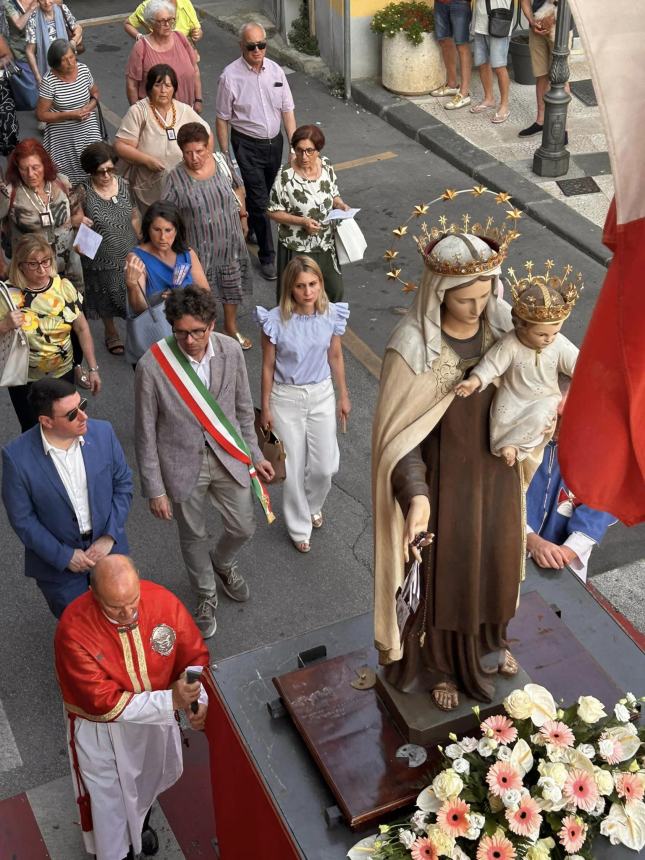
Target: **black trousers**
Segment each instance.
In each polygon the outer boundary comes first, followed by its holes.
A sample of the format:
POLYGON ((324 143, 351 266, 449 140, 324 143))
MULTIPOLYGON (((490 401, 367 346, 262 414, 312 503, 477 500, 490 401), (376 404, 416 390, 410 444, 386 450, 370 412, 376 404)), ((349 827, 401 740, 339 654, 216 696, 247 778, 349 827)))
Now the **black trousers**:
POLYGON ((249 226, 255 233, 259 248, 258 256, 261 263, 273 262, 275 254, 270 221, 267 214, 269 194, 276 176, 282 164, 283 142, 282 133, 270 140, 264 140, 251 138, 232 129, 231 134, 231 141, 244 183, 246 192, 246 203, 249 216, 249 226))

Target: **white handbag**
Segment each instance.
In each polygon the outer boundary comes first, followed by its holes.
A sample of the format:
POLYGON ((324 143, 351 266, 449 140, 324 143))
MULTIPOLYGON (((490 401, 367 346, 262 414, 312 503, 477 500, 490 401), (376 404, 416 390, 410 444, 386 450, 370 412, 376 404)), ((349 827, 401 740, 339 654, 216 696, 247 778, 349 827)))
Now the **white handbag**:
POLYGON ((339 221, 335 229, 335 241, 338 261, 341 266, 362 260, 367 246, 363 233, 354 218, 347 218, 339 221))
MULTIPOLYGON (((0 336, 0 387, 7 387, 27 384, 28 379, 29 361, 29 347, 27 337, 21 329, 14 329, 0 336)), ((17 310, 5 283, 0 280, 0 295, 9 312, 17 310)))

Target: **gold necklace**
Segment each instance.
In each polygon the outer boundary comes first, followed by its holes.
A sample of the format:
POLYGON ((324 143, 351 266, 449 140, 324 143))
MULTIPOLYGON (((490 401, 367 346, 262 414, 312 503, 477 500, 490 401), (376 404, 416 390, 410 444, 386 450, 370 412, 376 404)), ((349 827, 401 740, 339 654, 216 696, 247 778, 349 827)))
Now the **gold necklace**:
POLYGON ((149 102, 153 112, 156 121, 162 130, 166 131, 169 129, 174 129, 176 121, 176 110, 174 100, 171 103, 171 113, 172 119, 170 124, 167 124, 165 120, 162 119, 159 113, 149 98, 149 102))

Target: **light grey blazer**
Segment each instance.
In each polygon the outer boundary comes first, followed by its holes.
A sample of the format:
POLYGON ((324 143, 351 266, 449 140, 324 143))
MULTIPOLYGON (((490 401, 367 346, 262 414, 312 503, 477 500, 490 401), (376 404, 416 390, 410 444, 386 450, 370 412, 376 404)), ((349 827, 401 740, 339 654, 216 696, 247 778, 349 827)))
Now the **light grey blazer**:
MULTIPOLYGON (((135 376, 135 448, 143 496, 149 499, 166 494, 173 501, 185 501, 196 485, 203 458, 205 443, 204 431, 167 378, 149 349, 138 363, 135 376)), ((211 379, 210 390, 227 417, 248 444, 254 463, 263 459, 254 429, 254 411, 243 353, 239 344, 230 337, 214 333, 211 338, 215 355, 210 361, 211 379)), ((250 486, 248 467, 236 460, 214 441, 211 446, 220 461, 236 482, 243 486, 250 486)))

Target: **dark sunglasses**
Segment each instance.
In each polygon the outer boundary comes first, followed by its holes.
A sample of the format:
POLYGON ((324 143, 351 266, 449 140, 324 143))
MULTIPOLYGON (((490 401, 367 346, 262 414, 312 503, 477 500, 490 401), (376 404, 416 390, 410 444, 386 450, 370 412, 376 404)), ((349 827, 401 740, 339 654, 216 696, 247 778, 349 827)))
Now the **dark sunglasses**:
POLYGON ((73 422, 77 418, 79 411, 85 412, 88 405, 88 400, 84 398, 79 401, 78 406, 72 409, 60 417, 66 417, 69 422, 73 422))
POLYGON ((249 43, 245 43, 245 49, 250 52, 251 52, 257 49, 261 50, 265 50, 267 45, 267 41, 259 41, 261 42, 249 43))

